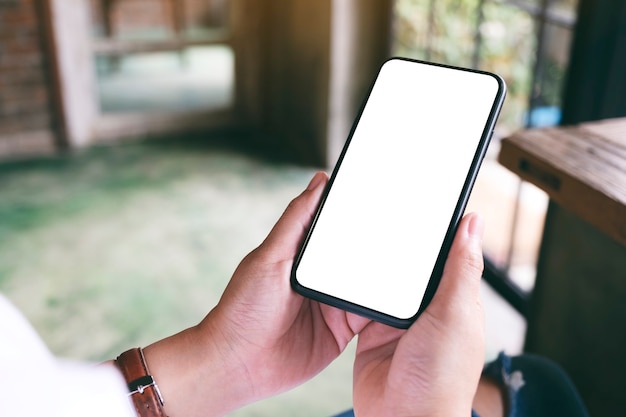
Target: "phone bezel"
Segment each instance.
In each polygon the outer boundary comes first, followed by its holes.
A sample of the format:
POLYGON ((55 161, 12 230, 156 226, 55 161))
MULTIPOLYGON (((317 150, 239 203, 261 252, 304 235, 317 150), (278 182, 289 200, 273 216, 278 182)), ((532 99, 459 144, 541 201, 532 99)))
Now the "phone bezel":
POLYGON ((491 139, 498 116, 506 95, 506 84, 501 77, 491 72, 401 57, 392 57, 385 61, 381 66, 376 77, 371 84, 352 125, 351 129, 326 186, 306 234, 300 245, 292 267, 290 280, 292 288, 298 293, 306 297, 379 322, 399 328, 408 328, 426 308, 432 299, 438 287, 446 260, 455 234, 466 207, 474 184, 491 139), (345 155, 351 143, 355 131, 380 72, 386 63, 394 60, 398 60, 462 71, 476 73, 492 77, 498 82, 498 89, 491 109, 479 141, 455 208, 447 229, 421 303, 415 315, 407 319, 395 317, 387 314, 307 287, 299 283, 297 277, 297 270, 309 240, 314 230, 336 176, 341 167, 345 155))

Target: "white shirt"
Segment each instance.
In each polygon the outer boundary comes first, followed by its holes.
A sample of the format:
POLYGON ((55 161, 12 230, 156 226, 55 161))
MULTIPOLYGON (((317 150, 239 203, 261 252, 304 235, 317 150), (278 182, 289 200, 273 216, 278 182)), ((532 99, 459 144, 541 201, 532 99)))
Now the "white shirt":
POLYGON ((58 417, 82 417, 87 416, 118 417, 136 417, 128 399, 127 390, 121 374, 111 367, 61 360, 54 357, 25 317, 4 297, 0 293, 0 416, 7 417, 35 416, 58 417))

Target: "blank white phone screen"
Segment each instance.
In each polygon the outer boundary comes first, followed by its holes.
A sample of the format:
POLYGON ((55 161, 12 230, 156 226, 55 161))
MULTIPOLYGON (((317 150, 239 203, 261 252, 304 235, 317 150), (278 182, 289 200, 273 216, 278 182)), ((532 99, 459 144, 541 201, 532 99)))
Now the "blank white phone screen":
POLYGON ((498 80, 491 75, 400 60, 390 60, 383 65, 356 128, 297 268, 296 279, 304 287, 402 319, 409 319, 417 313, 432 272, 447 229, 499 90, 498 80))

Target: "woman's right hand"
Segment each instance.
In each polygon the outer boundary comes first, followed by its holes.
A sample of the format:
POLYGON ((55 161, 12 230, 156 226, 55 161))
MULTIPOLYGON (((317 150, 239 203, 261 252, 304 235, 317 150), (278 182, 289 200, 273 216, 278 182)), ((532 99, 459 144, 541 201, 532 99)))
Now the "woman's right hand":
POLYGON ((370 323, 360 332, 354 369, 354 399, 355 413, 357 417, 377 416, 411 417, 420 416, 470 416, 473 398, 479 381, 484 359, 484 318, 480 295, 480 283, 483 269, 482 242, 483 223, 478 215, 469 214, 461 221, 447 260, 439 287, 431 303, 411 327, 405 331, 392 328, 376 322, 370 323))

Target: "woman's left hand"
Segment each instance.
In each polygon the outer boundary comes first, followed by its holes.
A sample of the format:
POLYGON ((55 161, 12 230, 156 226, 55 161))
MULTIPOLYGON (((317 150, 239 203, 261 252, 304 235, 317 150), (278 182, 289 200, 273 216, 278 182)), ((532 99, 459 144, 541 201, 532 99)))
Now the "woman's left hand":
POLYGON ((322 370, 341 353, 353 337, 368 324, 369 320, 305 298, 293 292, 290 285, 291 268, 299 245, 310 223, 327 180, 326 174, 319 172, 314 176, 306 190, 291 202, 264 242, 244 258, 236 270, 219 303, 199 325, 145 349, 146 359, 161 388, 169 416, 222 415, 253 401, 285 391, 311 378, 322 370))

